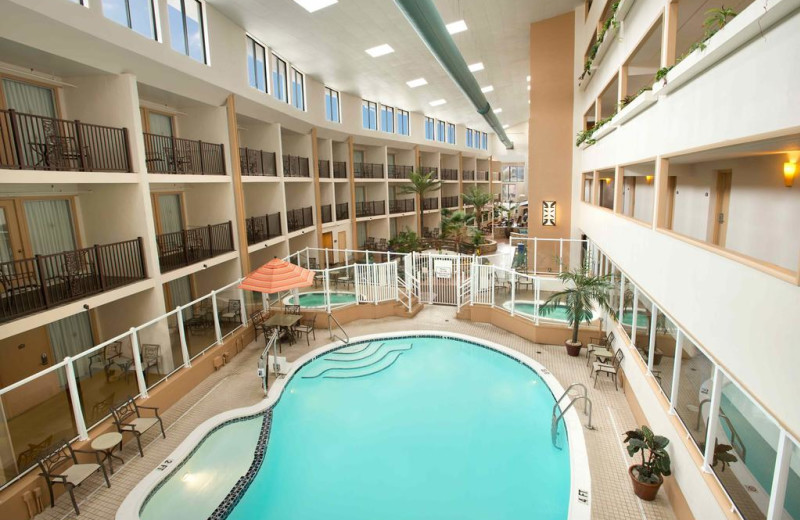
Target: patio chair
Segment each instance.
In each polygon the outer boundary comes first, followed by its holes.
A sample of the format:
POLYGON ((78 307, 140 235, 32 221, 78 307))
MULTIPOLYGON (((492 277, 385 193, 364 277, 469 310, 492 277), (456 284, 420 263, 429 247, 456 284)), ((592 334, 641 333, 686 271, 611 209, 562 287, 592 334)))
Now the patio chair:
MULTIPOLYGON (((587 345, 587 366, 589 365, 590 359, 593 353, 602 349, 606 350, 611 349, 614 339, 614 332, 610 332, 604 337, 590 337, 590 341, 587 345)), ((607 362, 607 359, 603 359, 603 362, 607 362)))
POLYGON ((67 441, 63 440, 44 455, 38 458, 37 463, 42 470, 40 474, 45 480, 50 494, 51 507, 55 507, 54 485, 59 484, 65 487, 70 496, 76 514, 80 514, 73 490, 100 469, 107 485, 110 489, 110 482, 101 458, 101 453, 97 451, 89 451, 73 449, 67 441), (84 464, 78 463, 76 453, 95 455, 96 463, 88 463, 84 464))
POLYGON ((610 363, 606 363, 595 361, 593 365, 592 375, 594 376, 594 387, 596 387, 597 379, 600 373, 604 373, 613 379, 616 391, 617 389, 617 378, 624 356, 622 349, 618 349, 614 355, 610 363))
MULTIPOLYGON (((33 274, 17 274, 13 272, 15 269, 14 264, 11 263, 0 266, 0 289, 2 289, 2 295, 6 302, 9 313, 13 313, 18 306, 20 311, 26 307, 26 303, 31 304, 38 305, 38 297, 41 293, 41 286, 37 283, 33 274), (15 298, 21 298, 25 300, 18 305, 14 305, 15 298)), ((22 262, 23 265, 28 262, 22 262)))
POLYGON ((381 238, 376 248, 382 251, 386 251, 388 248, 387 240, 385 238, 381 238))
POLYGON ((111 407, 111 412, 116 426, 119 433, 123 434, 127 432, 135 436, 140 454, 143 458, 143 452, 141 442, 141 435, 157 424, 159 425, 163 438, 166 438, 162 420, 158 413, 158 408, 152 407, 141 406, 136 403, 133 397, 129 397, 125 402, 120 405, 115 407, 111 407), (154 417, 142 417, 141 410, 150 410, 154 412, 154 417))
POLYGON ((115 394, 113 391, 111 394, 97 402, 92 406, 91 412, 91 416, 92 420, 96 421, 103 417, 114 404, 115 394))
POLYGON ((285 313, 288 314, 293 314, 297 315, 301 314, 301 306, 299 305, 285 305, 285 313))
POLYGON ((229 300, 227 306, 227 310, 219 314, 220 321, 225 322, 241 322, 241 304, 240 300, 229 300))
POLYGON ((21 472, 35 464, 42 453, 52 445, 53 439, 53 434, 47 436, 44 440, 38 443, 28 443, 28 448, 20 453, 17 458, 17 467, 19 472, 21 472))
POLYGON ((319 268, 317 259, 312 257, 313 258, 309 258, 308 263, 308 268, 312 270, 318 270, 319 268))
POLYGON ((309 335, 313 335, 313 338, 316 339, 314 326, 317 314, 315 313, 309 317, 304 318, 295 326, 294 331, 295 333, 304 334, 306 335, 307 342, 307 346, 311 346, 310 345, 309 335))
POLYGON ((254 329, 254 340, 257 340, 258 335, 262 325, 266 318, 265 314, 263 310, 259 309, 250 314, 250 321, 253 325, 254 329))
POLYGON ((108 381, 109 375, 109 369, 116 360, 122 358, 122 341, 116 341, 107 345, 101 350, 89 357, 89 377, 92 378, 92 369, 98 366, 102 368, 108 381))
POLYGON ((143 374, 146 380, 148 372, 151 368, 155 368, 156 374, 158 374, 158 370, 160 354, 160 344, 142 344, 141 349, 141 362, 143 374))

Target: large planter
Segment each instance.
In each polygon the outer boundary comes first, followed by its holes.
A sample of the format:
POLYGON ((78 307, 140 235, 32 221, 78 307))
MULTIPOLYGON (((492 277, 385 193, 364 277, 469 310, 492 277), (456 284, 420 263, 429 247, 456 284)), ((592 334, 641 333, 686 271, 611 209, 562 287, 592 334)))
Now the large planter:
POLYGON ((580 353, 582 347, 582 343, 579 341, 574 343, 570 340, 566 340, 565 345, 568 355, 574 357, 578 357, 580 353))
POLYGON ((659 476, 659 482, 655 484, 645 483, 638 480, 634 474, 634 470, 639 466, 633 465, 629 467, 629 475, 631 479, 635 495, 643 500, 648 501, 654 501, 660 488, 663 483, 663 477, 659 476))

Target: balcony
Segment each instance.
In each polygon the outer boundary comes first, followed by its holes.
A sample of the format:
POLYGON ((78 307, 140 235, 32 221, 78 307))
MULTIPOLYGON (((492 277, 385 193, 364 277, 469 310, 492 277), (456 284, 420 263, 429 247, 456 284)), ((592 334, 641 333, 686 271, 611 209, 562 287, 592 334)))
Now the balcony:
POLYGON ((431 197, 423 199, 423 210, 425 211, 430 210, 434 210, 439 209, 439 201, 438 197, 431 197))
POLYGON ((431 175, 433 179, 438 179, 439 177, 439 171, 438 167, 430 167, 422 166, 420 169, 420 173, 424 175, 432 174, 431 175))
POLYGON ((397 213, 401 213, 412 212, 415 210, 415 199, 399 199, 397 200, 391 200, 389 203, 389 212, 393 214, 397 213))
POLYGON ((340 220, 346 220, 350 218, 349 211, 349 203, 345 202, 346 203, 336 203, 336 217, 337 221, 340 220))
POLYGON ((277 177, 276 157, 276 153, 260 150, 256 150, 248 148, 239 148, 242 175, 253 176, 268 176, 277 177))
POLYGON ((388 177, 391 179, 406 179, 410 178, 413 168, 412 166, 400 165, 388 165, 388 177))
POLYGON ((310 177, 309 159, 305 157, 288 155, 283 155, 283 171, 285 177, 302 177, 306 178, 310 177))
POLYGON ((322 160, 318 160, 319 178, 330 178, 330 161, 326 160, 322 160))
POLYGON ((309 227, 314 225, 313 218, 313 211, 311 206, 308 207, 287 211, 287 219, 288 231, 291 232, 297 231, 304 228, 309 227))
POLYGON ((373 216, 380 216, 385 215, 385 201, 381 200, 382 201, 374 201, 356 202, 356 216, 357 218, 373 216))
POLYGON ((226 175, 224 157, 224 148, 222 144, 214 144, 201 141, 184 139, 147 133, 143 133, 145 145, 145 157, 148 173, 171 174, 226 175))
POLYGON ((234 250, 231 221, 223 223, 204 226, 158 235, 156 237, 161 272, 167 272, 199 262, 234 250))
POLYGON ((250 245, 268 240, 282 235, 280 213, 277 213, 251 217, 246 219, 247 244, 250 245))
POLYGON ((444 196, 441 200, 442 204, 442 208, 454 208, 458 207, 459 203, 459 196, 444 196))
POLYGON ((117 128, 83 123, 79 121, 62 120, 21 113, 11 110, 0 110, 0 168, 17 169, 92 172, 96 171, 111 172, 132 172, 131 164, 128 132, 126 128, 117 128))
POLYGON ((342 161, 333 161, 333 177, 340 179, 347 179, 347 169, 346 162, 342 161))
POLYGON ((371 163, 354 163, 354 178, 384 179, 383 164, 371 163))
POLYGON ((442 180, 451 181, 458 181, 458 169, 442 168, 442 180))
POLYGON ((0 263, 0 285, 3 291, 0 295, 0 323, 35 312, 55 307, 71 301, 116 288, 147 278, 141 238, 126 241, 59 253, 0 263))
POLYGON ((462 173, 462 179, 466 181, 474 181, 475 179, 475 171, 473 170, 463 170, 462 173))
POLYGON ((332 222, 333 218, 332 213, 332 204, 321 205, 321 220, 323 224, 332 222))
POLYGON ((487 171, 479 171, 477 172, 476 173, 475 180, 480 181, 489 181, 489 172, 487 171))

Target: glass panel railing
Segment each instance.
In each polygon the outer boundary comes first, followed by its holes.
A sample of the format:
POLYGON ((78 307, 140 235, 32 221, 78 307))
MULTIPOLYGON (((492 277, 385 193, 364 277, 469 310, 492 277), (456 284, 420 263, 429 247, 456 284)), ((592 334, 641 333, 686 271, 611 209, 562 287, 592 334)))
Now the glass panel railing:
POLYGON ((714 369, 713 362, 684 334, 682 344, 682 353, 680 371, 678 378, 678 392, 676 402, 673 404, 678 415, 684 424, 694 442, 699 447, 705 443, 705 423, 702 416, 703 413, 707 414, 710 401, 710 390, 714 369))
POLYGON ((177 317, 177 312, 173 312, 138 329, 137 334, 143 376, 148 390, 165 379, 168 375, 181 368, 184 363, 177 317))
POLYGON ((190 358, 194 358, 208 348, 215 344, 216 338, 212 301, 210 295, 200 299, 190 306, 185 312, 185 329, 187 345, 190 358))
POLYGON ((220 291, 216 294, 217 306, 217 316, 220 328, 221 334, 223 338, 242 325, 243 319, 241 304, 241 291, 234 285, 226 288, 220 291))
POLYGON ((672 387, 672 379, 678 332, 677 328, 667 315, 658 309, 656 318, 654 351, 653 354, 653 374, 660 387, 669 400, 672 387))
MULTIPOLYGON (((652 321, 652 304, 649 298, 641 291, 637 291, 637 304, 635 320, 635 348, 646 364, 648 360, 650 341, 650 329, 652 321)), ((633 312, 626 310, 623 314, 623 326, 626 327, 626 331, 632 331, 633 323, 634 319, 633 312)))
POLYGON ((800 519, 800 446, 790 443, 792 454, 790 459, 786 490, 782 514, 777 515, 780 520, 793 520, 800 519))

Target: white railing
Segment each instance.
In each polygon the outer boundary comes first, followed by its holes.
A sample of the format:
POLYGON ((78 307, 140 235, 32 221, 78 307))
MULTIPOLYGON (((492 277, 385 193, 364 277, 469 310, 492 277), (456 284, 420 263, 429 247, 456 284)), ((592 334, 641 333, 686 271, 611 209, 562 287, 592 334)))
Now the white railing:
POLYGON ((557 275, 568 269, 580 266, 582 261, 582 249, 592 247, 588 240, 558 238, 554 239, 533 237, 516 233, 512 233, 509 240, 509 244, 514 247, 523 246, 522 252, 525 257, 521 257, 519 251, 515 251, 512 263, 509 267, 527 271, 527 265, 531 266, 530 273, 538 275, 557 275))

